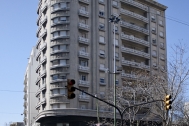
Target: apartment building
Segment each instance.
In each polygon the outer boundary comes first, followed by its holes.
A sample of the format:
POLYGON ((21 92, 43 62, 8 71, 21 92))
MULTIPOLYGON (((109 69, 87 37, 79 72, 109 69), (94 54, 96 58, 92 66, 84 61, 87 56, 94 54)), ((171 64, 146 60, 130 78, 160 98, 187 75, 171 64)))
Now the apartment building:
MULTIPOLYGON (((24 118, 24 122, 25 126, 34 126, 35 122, 36 124, 35 118, 38 113, 38 112, 35 108, 37 100, 35 95, 35 91, 36 93, 38 89, 37 86, 34 85, 36 80, 34 79, 38 77, 36 73, 35 68, 37 67, 38 63, 36 61, 36 49, 34 46, 31 52, 30 57, 28 59, 28 63, 25 74, 24 79, 24 113, 23 111, 24 118)), ((16 123, 17 125, 21 125, 20 123, 16 123)))
MULTIPOLYGON (((122 67, 122 73, 116 76, 116 84, 121 86, 123 79, 128 78, 130 79, 135 78, 135 74, 131 68, 144 69, 148 71, 154 71, 153 73, 165 70, 167 62, 166 45, 166 38, 165 11, 167 7, 153 0, 39 0, 37 11, 38 15, 37 22, 38 27, 36 35, 38 39, 36 46, 36 59, 37 65, 35 69, 37 76, 33 85, 32 86, 36 85, 39 89, 35 95, 38 100, 35 107, 38 113, 35 119, 36 122, 40 122, 42 126, 84 126, 88 120, 96 120, 96 100, 81 92, 76 91, 76 98, 72 100, 68 100, 66 96, 66 91, 65 87, 67 78, 76 79, 76 84, 74 85, 101 98, 105 98, 107 89, 113 85, 113 75, 109 74, 113 71, 113 47, 114 42, 113 33, 113 25, 109 21, 110 15, 120 15, 121 20, 115 27, 115 53, 116 67, 122 67), (110 73, 106 73, 107 69, 110 73)), ((111 111, 107 109, 105 104, 101 104, 98 108, 102 111, 111 111)))

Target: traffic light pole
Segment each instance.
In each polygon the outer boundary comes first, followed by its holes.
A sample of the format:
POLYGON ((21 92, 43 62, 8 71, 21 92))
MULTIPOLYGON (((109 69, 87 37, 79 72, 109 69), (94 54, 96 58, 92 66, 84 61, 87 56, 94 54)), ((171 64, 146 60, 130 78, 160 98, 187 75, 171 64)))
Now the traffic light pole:
POLYGON ((86 92, 83 90, 76 87, 74 87, 75 89, 80 91, 90 96, 103 102, 113 107, 118 110, 119 113, 121 117, 121 126, 123 126, 123 116, 126 110, 126 109, 138 106, 151 103, 159 101, 165 101, 163 100, 156 100, 150 101, 145 103, 137 104, 127 107, 121 112, 121 110, 116 106, 115 105, 101 99, 87 92, 86 92))

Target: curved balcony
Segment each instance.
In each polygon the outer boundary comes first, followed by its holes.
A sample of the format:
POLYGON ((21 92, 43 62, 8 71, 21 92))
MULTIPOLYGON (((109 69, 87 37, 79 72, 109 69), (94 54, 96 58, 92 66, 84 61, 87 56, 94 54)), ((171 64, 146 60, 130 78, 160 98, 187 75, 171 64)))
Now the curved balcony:
POLYGON ((67 82, 67 79, 58 79, 60 78, 53 80, 52 79, 50 83, 54 83, 61 82, 65 82, 63 81, 67 82))
POLYGON ((40 39, 39 37, 36 45, 36 49, 38 49, 38 47, 41 42, 41 37, 40 39))
POLYGON ((142 63, 138 63, 133 61, 124 60, 123 58, 122 62, 122 66, 123 65, 129 66, 142 69, 146 69, 148 70, 151 68, 149 66, 142 63))
POLYGON ((121 49, 122 52, 128 53, 142 57, 144 57, 150 59, 150 54, 140 51, 133 49, 122 46, 121 49))
POLYGON ((78 27, 81 29, 89 31, 89 25, 83 23, 79 23, 78 27))
POLYGON ((42 56, 44 57, 42 58, 40 64, 42 64, 47 61, 47 57, 46 56, 42 56))
POLYGON ((39 69, 40 69, 41 65, 42 64, 38 64, 37 68, 35 70, 37 74, 39 69))
POLYGON ((69 64, 57 64, 52 66, 51 65, 50 69, 53 69, 61 67, 69 67, 69 64))
POLYGON ((81 51, 80 50, 78 54, 79 56, 80 57, 85 58, 89 58, 89 53, 81 51))
POLYGON ((69 21, 59 21, 55 23, 54 22, 50 25, 52 26, 55 26, 61 24, 69 24, 71 22, 69 21))
POLYGON ((89 4, 89 0, 79 0, 81 2, 85 2, 83 3, 89 4))
POLYGON ((135 18, 144 22, 148 23, 149 19, 148 21, 148 18, 145 17, 136 13, 132 12, 128 10, 126 10, 122 8, 120 9, 120 13, 124 14, 131 17, 135 18))
POLYGON ((59 26, 51 28, 51 33, 55 32, 56 31, 69 30, 70 27, 67 25, 63 26, 64 27, 60 26, 59 26))
POLYGON ((90 85, 89 86, 89 81, 79 80, 78 86, 83 87, 89 87, 90 85))
POLYGON ((66 84, 56 84, 54 85, 50 85, 50 90, 62 88, 65 88, 66 84))
POLYGON ((47 18, 48 19, 46 15, 41 21, 40 24, 41 22, 41 26, 42 25, 47 22, 47 18))
POLYGON ((51 19, 55 18, 56 17, 66 16, 70 16, 70 12, 66 11, 67 12, 60 12, 54 13, 51 15, 51 19))
POLYGON ((65 52, 69 52, 69 50, 67 49, 58 49, 60 50, 55 50, 51 51, 50 55, 51 54, 52 55, 53 54, 65 52))
POLYGON ((39 77, 37 77, 37 81, 36 79, 35 83, 37 85, 41 78, 39 77))
POLYGON ((41 31, 42 26, 39 26, 37 29, 36 36, 39 37, 40 29, 41 31))
POLYGON ((57 74, 61 74, 70 72, 69 71, 68 67, 67 69, 63 70, 65 69, 59 69, 51 70, 50 74, 52 75, 57 74))
POLYGON ((35 94, 36 97, 40 94, 41 90, 40 91, 40 87, 35 94))
POLYGON ((40 37, 43 38, 46 34, 47 36, 47 30, 46 29, 41 33, 40 37))
POLYGON ((26 100, 24 103, 24 107, 27 107, 28 102, 27 104, 26 100))
POLYGON ((89 12, 85 10, 81 9, 79 9, 79 15, 87 17, 89 17, 89 12))
POLYGON ((144 11, 148 11, 148 7, 133 0, 120 0, 123 2, 138 8, 144 10, 144 11))
POLYGON ((57 3, 66 2, 70 2, 70 0, 55 0, 51 1, 51 6, 52 6, 57 3))
POLYGON ((47 103, 46 102, 46 98, 42 98, 38 103, 37 102, 35 107, 36 109, 40 107, 40 105, 47 103))
POLYGON ((51 98, 62 97, 66 95, 64 94, 51 94, 50 97, 51 98))
POLYGON ((80 37, 78 39, 79 41, 78 42, 80 43, 89 45, 89 39, 88 38, 80 37))
POLYGON ((149 47, 150 45, 150 43, 149 42, 139 38, 135 37, 132 35, 127 35, 123 33, 121 33, 121 39, 127 40, 133 42, 143 45, 149 47))
POLYGON ((89 67, 85 66, 80 66, 79 64, 79 69, 78 67, 79 71, 83 72, 87 72, 88 74, 89 70, 89 67))
POLYGON ((50 43, 50 47, 52 48, 53 46, 66 44, 70 44, 70 40, 66 39, 65 41, 54 41, 50 43))
POLYGON ((59 11, 64 11, 68 10, 66 11, 70 10, 70 7, 58 7, 60 8, 53 9, 51 12, 51 14, 59 11))
POLYGON ((37 8, 37 14, 39 14, 40 8, 42 4, 42 0, 39 0, 39 2, 37 8))
POLYGON ((51 41, 59 39, 67 38, 71 37, 68 35, 58 35, 60 36, 53 37, 51 40, 51 41))
POLYGON ((57 55, 51 56, 51 61, 61 59, 69 59, 69 54, 67 53, 64 55, 59 56, 61 55, 57 55))
POLYGON ((37 24, 38 26, 41 19, 42 15, 41 12, 37 19, 37 24))
POLYGON ((89 102, 90 98, 88 95, 79 95, 79 101, 89 102))
POLYGON ((48 4, 46 2, 42 8, 41 9, 42 14, 48 7, 48 4))
POLYGON ((65 103, 69 103, 69 100, 65 97, 61 97, 63 98, 55 99, 50 99, 50 104, 65 103))
POLYGON ((47 43, 44 43, 40 45, 40 50, 42 51, 47 47, 47 43))
POLYGON ((147 35, 149 35, 149 30, 146 29, 136 25, 134 25, 130 23, 124 21, 120 21, 121 26, 132 29, 133 30, 137 30, 135 31, 141 32, 147 35))
POLYGON ((25 101, 27 98, 27 94, 25 92, 24 97, 25 101))
POLYGON ((42 78, 43 77, 46 75, 46 70, 42 70, 40 77, 42 78))

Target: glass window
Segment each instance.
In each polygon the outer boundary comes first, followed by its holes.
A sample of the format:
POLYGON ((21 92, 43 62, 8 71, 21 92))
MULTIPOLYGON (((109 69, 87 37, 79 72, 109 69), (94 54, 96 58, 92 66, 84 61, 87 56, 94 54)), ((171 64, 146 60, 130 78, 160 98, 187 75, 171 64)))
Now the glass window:
POLYGON ((105 79, 104 78, 100 78, 100 83, 105 83, 105 79))
POLYGON ((100 50, 100 55, 105 55, 105 51, 104 50, 100 50))
POLYGON ((157 29, 153 27, 152 30, 153 31, 155 31, 157 29))
POLYGON ((66 31, 60 31, 60 36, 66 36, 66 31))
POLYGON ((66 65, 66 60, 60 60, 60 65, 66 65))
POLYGON ((157 57, 157 53, 156 50, 153 50, 152 52, 152 56, 157 57))
POLYGON ((99 15, 102 16, 104 16, 104 11, 99 11, 99 15))
POLYGON ((161 25, 163 25, 163 21, 160 20, 159 23, 161 25))
POLYGON ((117 80, 116 79, 115 84, 119 84, 119 80, 117 80))
POLYGON ((60 21, 66 21, 68 19, 65 17, 60 17, 60 21))
POLYGON ((54 6, 53 4, 53 10, 55 10, 59 9, 59 4, 55 4, 54 6))
POLYGON ((99 28, 103 29, 105 26, 105 24, 100 23, 99 26, 99 28))
POLYGON ((58 75, 53 75, 52 78, 52 80, 54 80, 58 79, 58 75))
POLYGON ((115 45, 118 45, 118 39, 115 39, 115 45))
POLYGON ((164 37, 164 36, 163 32, 160 32, 160 35, 159 33, 160 37, 164 37))
POLYGON ((87 51, 86 47, 80 47, 80 51, 84 52, 88 52, 87 51))
POLYGON ((117 1, 113 1, 112 4, 116 6, 118 5, 118 2, 117 1))
POLYGON ((54 32, 53 35, 53 37, 58 37, 58 35, 59 37, 58 32, 54 32))
POLYGON ((86 81, 87 79, 86 80, 86 75, 81 75, 81 80, 86 81))
POLYGON ((157 43, 156 44, 156 39, 152 39, 152 44, 156 45, 157 43))
POLYGON ((80 60, 80 65, 83 66, 88 66, 88 62, 84 60, 80 60))
POLYGON ((100 68, 105 68, 105 65, 104 64, 100 64, 100 68))
POLYGON ((65 3, 60 3, 60 7, 63 8, 67 7, 67 4, 65 3))
POLYGON ((81 6, 80 9, 86 11, 86 7, 85 6, 81 6))
POLYGON ((66 50, 67 48, 67 46, 65 45, 60 45, 60 50, 66 50))
POLYGON ((58 18, 54 18, 53 21, 53 23, 58 23, 59 19, 58 18))
POLYGON ((59 65, 58 60, 54 60, 52 63, 53 67, 54 65, 58 65, 58 63, 59 65))
POLYGON ((159 11, 157 11, 157 15, 161 15, 161 12, 159 11))
POLYGON ((119 53, 115 52, 115 57, 118 58, 119 57, 119 53))
POLYGON ((99 36, 99 42, 100 42, 104 43, 105 41, 105 40, 104 36, 99 36))
POLYGON ((55 51, 59 50, 58 47, 59 46, 54 46, 53 49, 53 51, 55 51))
POLYGON ((162 41, 160 44, 160 48, 164 48, 164 43, 162 41))

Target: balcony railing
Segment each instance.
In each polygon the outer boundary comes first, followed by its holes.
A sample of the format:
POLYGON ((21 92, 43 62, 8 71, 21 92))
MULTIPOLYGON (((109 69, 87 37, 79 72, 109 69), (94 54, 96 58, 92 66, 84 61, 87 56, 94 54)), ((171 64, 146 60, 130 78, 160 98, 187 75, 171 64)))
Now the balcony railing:
POLYGON ((71 22, 67 20, 63 21, 61 21, 53 22, 52 25, 53 26, 60 24, 67 24, 71 22))
POLYGON ((89 0, 78 0, 85 3, 89 3, 89 0))
POLYGON ((51 56, 51 62, 52 60, 61 59, 68 59, 69 58, 69 54, 68 53, 64 53, 66 54, 58 55, 51 56))
POLYGON ((54 27, 51 29, 51 33, 56 31, 65 30, 69 30, 69 26, 68 25, 64 25, 66 26, 60 27, 56 26, 58 27, 54 27))
POLYGON ((66 85, 64 84, 59 84, 57 85, 56 83, 55 85, 51 85, 50 87, 51 91, 52 89, 61 88, 65 88, 66 85))
POLYGON ((148 23, 148 18, 145 17, 139 14, 132 12, 128 10, 126 10, 122 8, 120 10, 121 13, 128 15, 132 17, 143 21, 147 23, 148 23))
POLYGON ((84 71, 89 71, 89 67, 85 66, 80 66, 79 64, 79 70, 84 71))
POLYGON ((47 34, 47 30, 45 29, 40 35, 41 39, 42 38, 47 34))
POLYGON ((121 72, 121 77, 124 78, 124 77, 129 78, 137 79, 136 78, 138 77, 134 74, 122 73, 121 72))
POLYGON ((84 15, 88 17, 89 16, 89 12, 85 10, 79 9, 79 14, 84 15))
POLYGON ((149 30, 146 29, 136 25, 132 24, 128 22, 122 21, 120 21, 120 24, 125 27, 138 31, 146 34, 149 34, 149 30))
POLYGON ((69 16, 71 14, 67 11, 65 12, 59 12, 52 14, 51 19, 55 18, 56 17, 65 16, 69 16))
POLYGON ((52 54, 63 52, 69 52, 69 50, 67 49, 58 49, 60 50, 55 50, 51 51, 51 55, 52 54))
POLYGON ((150 58, 150 54, 140 51, 126 47, 123 46, 121 47, 122 51, 126 52, 139 56, 144 57, 149 59, 150 58))
POLYGON ((40 49, 41 51, 47 47, 47 43, 43 43, 40 45, 40 49))
POLYGON ((133 61, 124 60, 123 58, 122 63, 122 64, 126 64, 125 65, 134 67, 144 69, 142 68, 146 69, 150 69, 150 67, 149 66, 142 63, 138 63, 133 61))
POLYGON ((88 87, 89 87, 89 81, 79 80, 79 86, 88 87))
POLYGON ((68 10, 71 8, 69 7, 58 7, 60 8, 52 9, 51 13, 58 12, 56 11, 68 10))
POLYGON ((59 67, 69 67, 69 64, 56 64, 54 65, 53 65, 49 68, 53 69, 59 67))
POLYGON ((85 57, 89 57, 89 53, 83 51, 79 51, 79 56, 85 57))
POLYGON ((62 78, 58 79, 60 78, 52 80, 51 81, 50 83, 54 83, 59 82, 67 81, 67 79, 60 79, 62 78))
POLYGON ((50 104, 63 103, 69 103, 69 100, 66 98, 63 98, 59 99, 52 99, 50 100, 50 104))
POLYGON ((134 35, 129 35, 122 33, 121 32, 121 37, 124 39, 135 42, 136 43, 144 45, 149 47, 150 43, 149 42, 139 38, 132 36, 134 35))
POLYGON ((107 68, 101 67, 98 69, 102 71, 107 71, 107 68))
POLYGON ((148 10, 148 7, 133 0, 120 0, 122 1, 129 4, 139 8, 146 11, 148 10))
POLYGON ((41 60, 41 63, 39 64, 43 64, 47 59, 46 55, 45 57, 44 55, 41 60))
POLYGON ((87 30, 89 29, 89 25, 83 23, 79 23, 79 27, 87 30))
POLYGON ((47 20, 47 16, 45 16, 41 21, 40 23, 43 25, 47 20))
POLYGON ((80 37, 79 36, 79 41, 80 43, 89 44, 89 39, 88 38, 80 37))
POLYGON ((50 73, 52 74, 50 75, 55 74, 68 73, 69 71, 69 69, 67 68, 63 69, 58 69, 52 70, 50 73))
POLYGON ((90 97, 87 95, 79 95, 79 100, 82 101, 89 101, 90 97))

